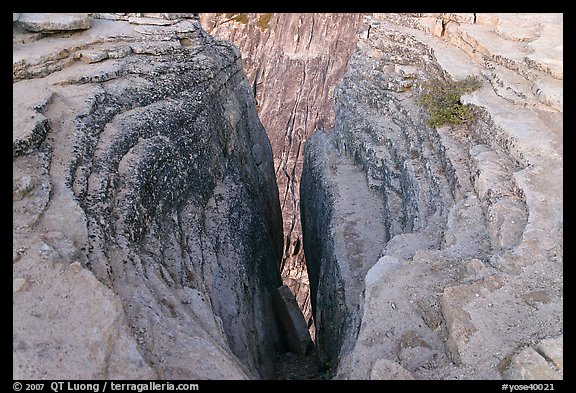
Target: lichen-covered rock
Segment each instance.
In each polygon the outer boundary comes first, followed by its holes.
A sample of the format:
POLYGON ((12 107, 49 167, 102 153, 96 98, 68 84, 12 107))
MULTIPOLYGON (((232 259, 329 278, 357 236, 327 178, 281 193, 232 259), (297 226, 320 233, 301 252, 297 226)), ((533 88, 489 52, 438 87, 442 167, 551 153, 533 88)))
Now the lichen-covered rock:
MULTIPOLYGON (((148 379, 237 379, 274 377, 275 350, 280 340, 271 302, 273 292, 281 283, 278 265, 282 254, 282 224, 270 144, 257 116, 254 98, 242 70, 240 52, 230 44, 207 36, 194 16, 179 13, 150 20, 128 18, 155 18, 150 15, 127 15, 127 20, 90 19, 91 29, 41 38, 14 26, 13 70, 14 110, 13 150, 14 274, 14 379, 76 379, 110 378, 148 379)), ((50 22, 77 17, 49 14, 40 18, 50 22)))

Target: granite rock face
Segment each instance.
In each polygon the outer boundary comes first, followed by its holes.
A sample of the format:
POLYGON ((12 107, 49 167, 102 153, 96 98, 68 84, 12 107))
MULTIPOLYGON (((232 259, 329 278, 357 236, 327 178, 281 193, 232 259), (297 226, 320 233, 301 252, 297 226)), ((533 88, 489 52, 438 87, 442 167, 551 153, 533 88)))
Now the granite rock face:
POLYGON ((227 35, 243 49, 244 63, 237 48, 204 32, 196 14, 112 14, 34 15, 13 13, 13 378, 18 379, 225 379, 275 378, 275 350, 285 347, 271 301, 284 279, 309 320, 314 313, 318 353, 336 379, 563 379, 563 25, 562 14, 375 14, 371 16, 238 14, 214 16, 209 32, 227 35), (433 78, 460 80, 469 75, 478 76, 483 87, 460 98, 473 107, 474 121, 461 126, 428 127, 424 110, 415 104, 423 82, 433 78), (331 88, 347 66, 345 76, 335 91, 331 88), (302 236, 298 228, 298 208, 301 212, 302 236), (257 114, 268 128, 269 140, 257 114))
POLYGON ((206 34, 193 14, 102 14, 79 17, 90 22, 87 30, 59 32, 53 23, 80 18, 76 15, 19 15, 13 29, 13 207, 14 379, 84 379, 103 378, 156 379, 237 379, 274 377, 274 355, 280 339, 272 307, 272 294, 281 283, 279 264, 282 253, 282 223, 270 143, 256 113, 256 103, 242 68, 240 52, 232 45, 206 34), (30 32, 30 20, 46 22, 51 34, 30 32))
POLYGON ((336 379, 446 379, 561 378, 563 315, 563 263, 562 14, 377 14, 366 18, 356 49, 349 62, 347 72, 335 92, 335 127, 313 134, 306 143, 301 187, 302 225, 320 356, 331 362, 336 379), (473 104, 475 121, 461 126, 428 127, 424 111, 415 102, 423 82, 433 78, 462 79, 470 74, 482 80, 481 89, 463 96, 461 102, 473 104))
POLYGON ((281 267, 283 281, 294 293, 313 334, 309 283, 304 256, 300 215, 300 181, 306 139, 318 128, 332 127, 334 120, 333 103, 335 86, 341 80, 357 39, 357 29, 361 22, 361 14, 341 13, 248 13, 244 14, 201 14, 202 24, 211 35, 234 42, 242 52, 245 71, 252 85, 257 99, 259 116, 271 141, 282 211, 285 245, 281 267))

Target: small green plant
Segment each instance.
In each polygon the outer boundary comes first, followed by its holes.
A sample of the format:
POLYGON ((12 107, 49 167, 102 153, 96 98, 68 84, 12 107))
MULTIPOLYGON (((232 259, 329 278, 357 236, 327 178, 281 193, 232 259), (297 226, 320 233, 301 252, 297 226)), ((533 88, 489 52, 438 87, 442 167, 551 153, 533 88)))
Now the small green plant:
POLYGON ((256 26, 260 28, 262 32, 263 31, 265 30, 269 27, 269 23, 273 15, 272 13, 262 13, 264 14, 260 15, 256 23, 256 26))
POLYGON ((460 100, 462 94, 471 92, 480 88, 481 82, 477 76, 469 76, 460 81, 455 81, 451 79, 444 80, 436 78, 423 83, 421 92, 417 99, 417 103, 424 108, 429 117, 426 123, 432 127, 438 127, 447 123, 455 125, 461 125, 467 123, 473 119, 472 107, 462 104, 460 100))

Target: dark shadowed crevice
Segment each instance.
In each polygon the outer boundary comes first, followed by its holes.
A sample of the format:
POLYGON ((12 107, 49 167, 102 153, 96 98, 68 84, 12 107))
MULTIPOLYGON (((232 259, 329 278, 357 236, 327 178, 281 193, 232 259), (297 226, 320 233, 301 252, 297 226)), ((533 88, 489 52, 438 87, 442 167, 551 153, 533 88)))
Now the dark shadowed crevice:
MULTIPOLYGON (((283 283, 292 291, 301 310, 313 341, 316 342, 316 331, 311 302, 310 283, 306 263, 300 217, 300 185, 305 142, 316 130, 332 126, 334 120, 333 105, 334 88, 343 75, 350 56, 356 45, 358 28, 362 21, 362 14, 272 14, 265 30, 257 25, 263 14, 248 13, 245 24, 226 19, 226 14, 201 14, 201 21, 210 33, 219 38, 229 40, 239 47, 243 59, 245 72, 253 87, 259 116, 271 142, 283 220, 284 244, 280 267, 283 283)), ((288 353, 279 355, 280 379, 301 379, 320 378, 319 360, 314 348, 309 356, 288 353)))
POLYGON ((357 31, 362 21, 362 14, 268 14, 248 13, 243 24, 232 19, 225 14, 201 14, 201 22, 209 33, 219 38, 228 40, 237 45, 242 54, 245 72, 253 87, 258 105, 259 116, 271 141, 282 212, 284 239, 284 252, 280 265, 283 282, 294 294, 307 322, 312 337, 315 341, 315 330, 310 299, 310 287, 303 248, 302 232, 300 218, 300 182, 305 141, 316 130, 332 126, 334 120, 333 107, 333 89, 342 76, 357 40, 357 31), (266 27, 260 22, 263 17, 269 22, 266 27))

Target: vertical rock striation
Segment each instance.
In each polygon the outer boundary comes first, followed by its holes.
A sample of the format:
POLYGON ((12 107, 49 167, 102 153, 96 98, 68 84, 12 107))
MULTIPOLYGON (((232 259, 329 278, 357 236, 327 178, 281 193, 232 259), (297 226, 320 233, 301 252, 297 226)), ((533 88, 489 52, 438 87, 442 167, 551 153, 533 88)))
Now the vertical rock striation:
POLYGON ((562 258, 562 34, 562 15, 546 14, 515 15, 483 14, 380 14, 368 18, 343 80, 335 91, 335 123, 332 129, 314 134, 307 142, 301 186, 302 225, 320 355, 332 365, 336 379, 445 379, 562 378, 562 363, 554 361, 562 351, 562 258), (480 77, 484 87, 461 98, 463 102, 473 104, 475 120, 464 126, 427 127, 425 112, 414 103, 422 82, 434 78, 462 79, 470 74, 480 77))
POLYGON ((271 303, 274 290, 282 284, 278 267, 282 252, 282 223, 270 143, 256 113, 256 104, 243 70, 239 51, 232 45, 206 34, 193 14, 147 14, 49 15, 21 14, 14 25, 13 66, 14 129, 13 133, 14 289, 14 379, 81 379, 104 378, 219 379, 274 378, 274 355, 280 339, 271 303))
POLYGON ((284 225, 284 250, 281 268, 284 283, 293 291, 311 329, 312 315, 310 304, 309 285, 303 251, 300 218, 300 180, 302 169, 304 143, 314 130, 332 126, 334 121, 333 106, 333 94, 335 85, 342 77, 357 38, 356 32, 361 20, 361 14, 317 14, 313 13, 295 14, 201 14, 203 27, 211 34, 235 43, 242 52, 246 74, 251 82, 257 99, 259 115, 271 141, 284 225))

